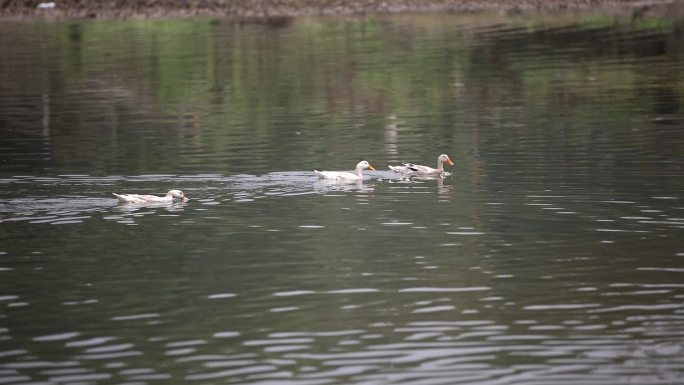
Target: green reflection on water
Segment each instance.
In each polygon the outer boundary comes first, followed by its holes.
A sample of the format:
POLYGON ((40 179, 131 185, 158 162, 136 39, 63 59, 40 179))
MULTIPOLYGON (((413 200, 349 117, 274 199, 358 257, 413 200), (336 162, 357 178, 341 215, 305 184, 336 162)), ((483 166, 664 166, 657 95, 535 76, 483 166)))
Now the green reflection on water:
MULTIPOLYGON (((75 172, 90 163, 98 173, 133 173, 187 171, 250 171, 242 148, 250 148, 254 157, 268 158, 254 165, 260 171, 291 169, 318 161, 322 152, 331 156, 332 165, 370 156, 380 161, 432 156, 435 148, 466 150, 477 141, 471 136, 475 128, 484 125, 544 127, 564 115, 568 130, 584 130, 598 124, 615 133, 635 120, 625 112, 639 107, 644 120, 665 118, 681 104, 679 68, 683 48, 674 34, 676 19, 651 18, 649 22, 595 15, 573 18, 505 18, 480 14, 469 16, 428 16, 345 19, 295 19, 285 24, 241 24, 203 19, 167 21, 122 21, 43 24, 10 24, 6 36, 27 40, 26 44, 8 46, 5 65, 15 70, 1 83, 10 99, 19 89, 30 100, 16 100, 53 115, 48 124, 53 167, 75 172), (401 139, 391 152, 382 146, 388 135, 383 129, 389 116, 399 117, 401 139), (645 38, 624 40, 625 33, 645 33, 645 38), (31 57, 31 64, 24 67, 21 57, 31 57), (279 147, 274 155, 264 149, 279 147)), ((8 127, 26 125, 19 116, 6 123, 8 127)), ((32 119, 37 123, 42 119, 37 113, 32 119)))

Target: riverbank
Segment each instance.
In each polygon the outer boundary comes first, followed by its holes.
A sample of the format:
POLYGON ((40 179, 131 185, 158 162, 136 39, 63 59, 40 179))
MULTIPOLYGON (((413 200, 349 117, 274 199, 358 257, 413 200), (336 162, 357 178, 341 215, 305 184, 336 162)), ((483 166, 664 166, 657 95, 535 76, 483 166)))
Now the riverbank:
POLYGON ((670 0, 463 0, 105 0, 101 1, 89 0, 60 0, 52 1, 0 0, 0 17, 17 19, 28 18, 124 19, 131 18, 168 18, 198 16, 208 16, 232 19, 263 19, 289 17, 328 15, 347 15, 414 12, 465 12, 488 11, 511 12, 600 9, 611 11, 647 12, 654 8, 661 8, 678 2, 670 0))

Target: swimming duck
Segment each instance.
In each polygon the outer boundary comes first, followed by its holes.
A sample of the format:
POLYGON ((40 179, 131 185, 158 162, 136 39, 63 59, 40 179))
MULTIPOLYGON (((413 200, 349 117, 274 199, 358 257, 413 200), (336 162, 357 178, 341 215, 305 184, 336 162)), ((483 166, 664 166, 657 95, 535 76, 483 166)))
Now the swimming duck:
POLYGON ((188 199, 181 190, 169 190, 166 195, 162 197, 151 195, 127 194, 122 194, 112 193, 121 203, 136 204, 168 203, 172 203, 176 198, 182 202, 187 202, 188 199))
POLYGON ((437 159, 437 168, 432 168, 427 166, 410 163, 405 163, 401 166, 389 166, 390 169, 396 172, 405 174, 414 175, 439 175, 444 173, 444 163, 448 163, 448 164, 453 166, 454 164, 451 160, 447 154, 441 154, 437 159))
POLYGON ((341 180, 346 180, 353 181, 362 180, 363 176, 362 171, 365 169, 375 170, 372 166, 368 161, 362 160, 357 164, 354 172, 327 171, 322 171, 314 170, 314 172, 320 179, 341 180))

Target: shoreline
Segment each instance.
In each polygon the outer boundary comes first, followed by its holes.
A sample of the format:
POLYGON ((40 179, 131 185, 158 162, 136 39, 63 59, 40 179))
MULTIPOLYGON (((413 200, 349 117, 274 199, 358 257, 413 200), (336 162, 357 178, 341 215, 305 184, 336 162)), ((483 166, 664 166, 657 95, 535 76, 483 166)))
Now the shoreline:
POLYGON ((674 0, 517 0, 513 1, 499 0, 321 0, 148 0, 144 1, 128 0, 111 0, 107 1, 87 0, 26 1, 18 0, 0 0, 0 19, 57 19, 146 19, 183 18, 200 16, 239 20, 262 20, 311 16, 375 15, 409 13, 436 13, 494 12, 509 13, 538 12, 542 11, 597 10, 613 13, 646 13, 656 8, 661 9, 655 13, 668 13, 661 8, 677 7, 678 2, 674 0))

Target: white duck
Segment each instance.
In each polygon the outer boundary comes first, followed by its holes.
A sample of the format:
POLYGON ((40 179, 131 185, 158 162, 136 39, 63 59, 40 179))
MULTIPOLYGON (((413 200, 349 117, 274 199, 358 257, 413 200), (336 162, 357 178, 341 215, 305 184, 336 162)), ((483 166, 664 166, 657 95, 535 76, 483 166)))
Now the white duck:
POLYGON ((362 180, 363 176, 362 171, 365 169, 375 170, 372 166, 368 161, 362 160, 357 164, 354 172, 327 171, 322 171, 314 170, 314 173, 321 179, 325 179, 343 181, 355 181, 362 180))
POLYGON ((444 154, 440 154, 437 159, 437 168, 432 168, 427 166, 410 163, 405 163, 401 166, 389 166, 390 169, 396 172, 411 175, 440 175, 444 173, 444 163, 448 163, 448 164, 453 166, 454 164, 451 160, 448 155, 444 154))
POLYGON ((112 193, 121 203, 136 204, 142 205, 146 204, 167 203, 173 203, 176 198, 182 202, 187 202, 188 199, 181 190, 169 190, 166 195, 162 197, 151 195, 127 194, 122 194, 112 193))

